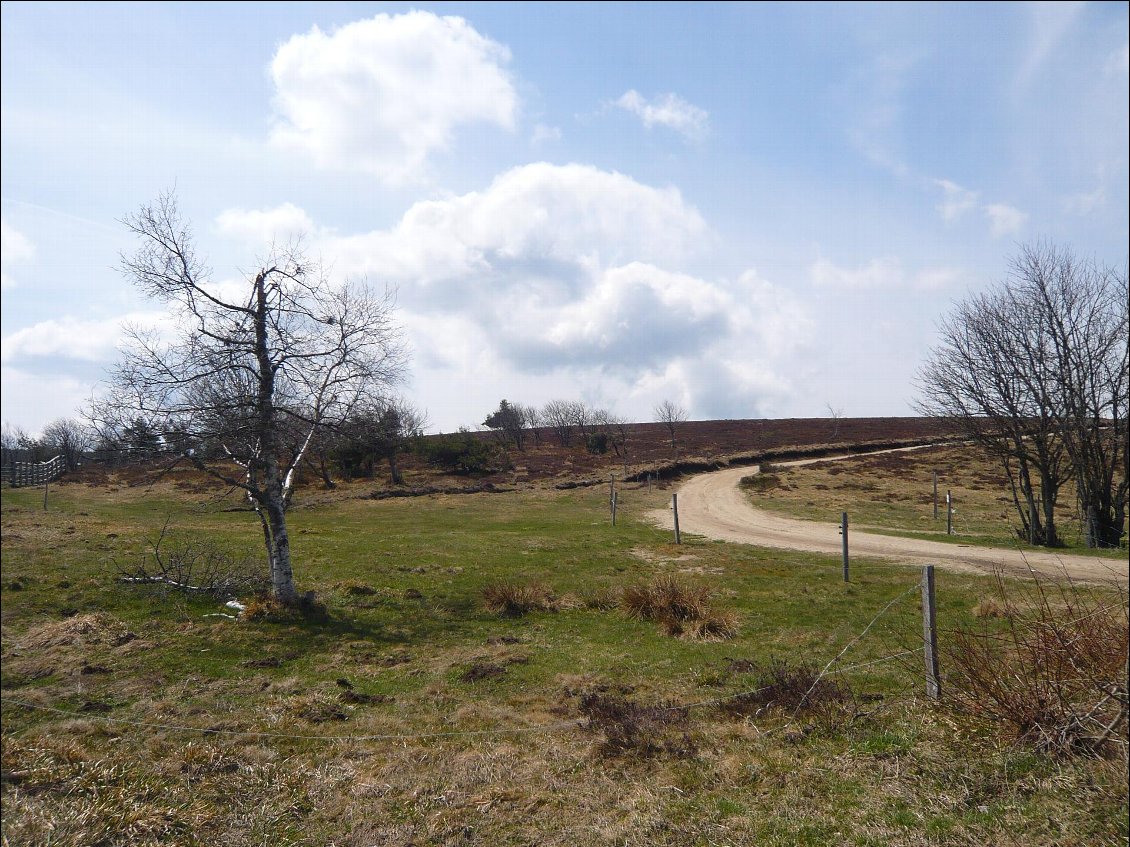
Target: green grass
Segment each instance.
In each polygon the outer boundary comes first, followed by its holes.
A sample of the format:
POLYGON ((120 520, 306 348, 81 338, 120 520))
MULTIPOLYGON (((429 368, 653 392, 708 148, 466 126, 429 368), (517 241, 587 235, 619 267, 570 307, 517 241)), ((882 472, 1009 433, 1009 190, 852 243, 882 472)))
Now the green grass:
MULTIPOLYGON (((918 571, 862 560, 845 586, 837 559, 688 539, 681 546, 640 518, 669 495, 622 490, 618 527, 609 525, 606 488, 376 501, 302 491, 289 517, 299 588, 316 591, 328 610, 324 618, 238 621, 215 616, 222 604, 119 583, 116 571, 139 562, 171 513, 178 534, 255 554, 260 531, 249 513, 222 511, 237 504, 163 486, 110 491, 62 484, 44 513, 40 492, 3 490, 3 698, 74 713, 29 710, 5 701, 3 714, 6 844, 342 844, 874 844, 987 843, 1008 837, 1028 844, 1115 843, 1126 834, 1122 775, 1106 761, 1049 762, 924 703, 918 656, 875 664, 845 676, 857 694, 859 711, 797 716, 774 709, 744 721, 725 716, 709 702, 749 688, 734 660, 807 662, 821 668, 857 636, 886 604, 917 584, 918 571), (738 612, 742 631, 732 641, 700 642, 667 638, 655 624, 584 606, 583 597, 670 575, 711 588, 718 605, 738 612), (687 715, 694 755, 603 756, 601 733, 583 728, 579 697, 596 689, 643 704, 698 704, 687 715), (559 610, 506 619, 485 610, 481 589, 496 581, 539 582, 578 601, 559 610), (67 625, 95 613, 100 626, 66 641, 67 625), (374 702, 342 702, 343 681, 374 702), (316 741, 327 735, 396 736, 362 741, 316 741), (468 682, 467 671, 490 666, 499 670, 468 682), (135 637, 118 644, 113 627, 128 629, 135 637)), ((917 646, 921 625, 916 592, 895 603, 837 667, 873 661, 917 646)), ((939 572, 939 616, 944 627, 968 622, 977 600, 994 592, 989 580, 939 572)))

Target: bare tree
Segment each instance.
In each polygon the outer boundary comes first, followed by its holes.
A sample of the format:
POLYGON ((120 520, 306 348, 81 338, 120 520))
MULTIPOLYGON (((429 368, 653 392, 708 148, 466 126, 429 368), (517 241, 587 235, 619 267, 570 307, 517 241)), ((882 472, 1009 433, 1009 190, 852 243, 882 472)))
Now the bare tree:
POLYGON ((686 408, 670 400, 664 400, 654 408, 654 419, 666 427, 670 435, 672 451, 676 451, 676 437, 679 426, 688 420, 686 408))
POLYGON ((397 397, 383 399, 378 406, 376 437, 375 445, 389 466, 390 480, 396 486, 404 483, 397 464, 399 455, 409 451, 413 443, 422 436, 427 423, 427 414, 403 398, 397 397))
POLYGON ((137 327, 130 330, 128 348, 111 372, 107 394, 93 405, 91 418, 98 428, 121 431, 127 422, 140 419, 159 434, 163 449, 184 445, 177 456, 246 493, 261 522, 274 597, 287 604, 297 601, 286 518, 298 466, 318 429, 340 425, 365 397, 377 396, 401 378, 406 360, 393 319, 392 294, 379 295, 358 284, 333 285, 297 248, 274 249, 236 292, 214 284, 207 266, 197 255, 191 230, 179 215, 175 197, 168 193, 123 221, 141 243, 135 254, 121 257, 123 272, 144 292, 167 306, 177 325, 166 337, 137 327))
POLYGON ((541 428, 545 423, 541 410, 534 406, 518 404, 514 404, 515 409, 521 414, 525 425, 528 429, 534 441, 535 446, 541 446, 541 428))
POLYGON ((595 425, 607 439, 608 446, 612 447, 614 454, 626 462, 628 457, 627 446, 628 439, 630 432, 630 426, 626 420, 605 409, 594 409, 593 414, 595 425))
POLYGON ((834 407, 830 402, 825 405, 832 423, 832 431, 831 438, 833 441, 838 438, 843 417, 843 409, 834 407))
POLYGON ((91 447, 93 442, 89 428, 73 418, 60 418, 47 425, 44 429, 42 439, 48 447, 63 456, 68 470, 72 471, 77 469, 83 456, 91 447))
POLYGON ((1130 403, 1128 361, 1128 301, 1130 294, 1125 267, 1120 271, 1079 260, 1069 251, 1044 243, 1025 247, 1013 264, 1013 275, 1049 338, 1047 356, 1053 366, 1053 392, 1059 437, 1072 465, 1086 540, 1088 547, 1118 547, 1124 534, 1128 480, 1128 407, 1130 403))
POLYGON ((1122 535, 1127 493, 1127 275, 1078 261, 1067 251, 1042 244, 1023 248, 1004 283, 959 305, 940 325, 941 340, 918 375, 920 412, 957 421, 970 437, 1000 459, 1010 482, 1024 537, 1035 544, 1058 545, 1054 511, 1061 486, 1075 478, 1088 546, 1117 545, 1122 535))
POLYGON ((561 447, 569 447, 572 441, 576 416, 574 408, 576 404, 572 401, 558 400, 548 401, 542 408, 541 413, 542 420, 555 432, 561 447))

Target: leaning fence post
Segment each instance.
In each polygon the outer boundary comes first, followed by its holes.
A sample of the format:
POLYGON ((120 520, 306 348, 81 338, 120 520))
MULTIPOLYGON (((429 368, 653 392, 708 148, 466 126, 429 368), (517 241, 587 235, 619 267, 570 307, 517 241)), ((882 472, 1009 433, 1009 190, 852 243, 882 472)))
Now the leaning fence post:
POLYGON ((926 694, 929 699, 936 700, 940 699, 941 692, 938 657, 936 618, 935 585, 934 565, 927 565, 923 567, 922 586, 923 634, 926 672, 926 694))
POLYGON ((844 583, 849 582, 849 549, 848 530, 849 526, 848 513, 843 511, 840 531, 842 536, 842 557, 843 579, 844 583))
POLYGON ((681 544, 681 540, 679 523, 677 499, 677 493, 672 493, 672 506, 674 517, 674 522, 675 538, 676 544, 681 544))

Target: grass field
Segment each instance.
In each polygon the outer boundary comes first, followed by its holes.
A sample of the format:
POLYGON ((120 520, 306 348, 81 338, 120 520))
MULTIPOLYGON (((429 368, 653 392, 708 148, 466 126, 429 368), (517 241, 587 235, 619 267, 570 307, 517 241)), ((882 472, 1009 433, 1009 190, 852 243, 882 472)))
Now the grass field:
MULTIPOLYGON (((40 491, 3 490, 3 844, 464 845, 1126 844, 1125 759, 1051 756, 924 699, 920 654, 921 626, 916 570, 861 560, 844 585, 837 559, 686 539, 681 546, 640 519, 645 510, 663 505, 670 492, 624 488, 616 528, 608 520, 607 487, 370 501, 361 486, 299 494, 290 521, 299 586, 316 592, 324 611, 233 621, 221 602, 117 579, 143 561, 171 515, 166 551, 194 542, 256 556, 259 530, 252 515, 174 476, 151 488, 119 484, 58 486, 45 513, 40 491), (670 637, 655 622, 631 617, 615 605, 621 591, 671 576, 703 591, 741 626, 735 638, 707 641, 670 637), (536 586, 546 608, 510 618, 486 608, 485 587, 536 586), (794 697, 842 652, 807 700, 794 697), (738 695, 777 683, 772 702, 738 695)), ((987 621, 973 614, 998 588, 990 579, 939 573, 939 617, 944 631, 987 621)))
MULTIPOLYGON (((808 520, 838 522, 843 511, 848 511, 852 527, 894 535, 908 535, 955 543, 1028 548, 1015 531, 1021 525, 1000 465, 968 446, 942 446, 911 451, 859 456, 842 461, 826 461, 794 467, 773 466, 763 479, 749 478, 744 486, 755 506, 808 520), (946 492, 950 490, 954 504, 953 535, 946 536, 946 492), (938 518, 934 517, 933 473, 938 477, 938 518)), ((1127 550, 1088 550, 1083 544, 1073 486, 1065 485, 1056 509, 1057 529, 1068 553, 1125 559, 1127 550)))

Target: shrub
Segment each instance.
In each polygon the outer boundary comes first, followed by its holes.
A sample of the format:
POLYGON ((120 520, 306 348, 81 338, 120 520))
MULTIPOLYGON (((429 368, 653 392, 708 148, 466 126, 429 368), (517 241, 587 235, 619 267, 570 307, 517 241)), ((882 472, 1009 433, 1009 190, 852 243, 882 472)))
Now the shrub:
POLYGON ((682 758, 694 756, 697 747, 689 732, 689 712, 687 708, 665 703, 652 706, 641 705, 624 697, 598 692, 590 692, 582 696, 579 710, 587 719, 586 730, 603 732, 604 738, 599 749, 602 754, 608 756, 631 754, 648 757, 664 754, 682 758))
POLYGON ((781 479, 776 473, 768 473, 763 469, 760 473, 744 477, 740 481, 739 485, 743 490, 761 493, 779 488, 781 484, 781 479))
POLYGON ((419 442, 417 449, 422 458, 429 464, 455 474, 464 475, 496 473, 507 469, 509 464, 503 452, 495 445, 475 436, 467 430, 461 430, 456 434, 423 439, 419 442))
POLYGON ((855 701, 850 688, 846 683, 821 676, 815 666, 807 663, 791 664, 785 659, 773 659, 765 668, 752 663, 730 664, 752 676, 752 690, 724 700, 718 705, 721 710, 733 716, 748 717, 758 715, 770 708, 778 708, 796 714, 823 714, 855 701))
POLYGON ((1113 598, 1070 584, 1052 587, 1039 579, 1015 601, 1007 595, 1003 582, 998 580, 1000 621, 986 609, 977 626, 953 630, 940 648, 942 659, 949 668, 947 700, 957 712, 1003 728, 1016 739, 1049 753, 1106 755, 1119 751, 1125 757, 1127 746, 1127 697, 1128 607, 1125 593, 1113 598))

